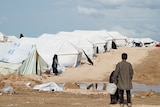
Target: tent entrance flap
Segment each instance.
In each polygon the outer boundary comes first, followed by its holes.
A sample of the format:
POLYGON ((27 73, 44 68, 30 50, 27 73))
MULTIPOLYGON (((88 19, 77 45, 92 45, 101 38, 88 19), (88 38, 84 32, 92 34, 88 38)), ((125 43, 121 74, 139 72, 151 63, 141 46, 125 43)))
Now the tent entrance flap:
POLYGON ((14 73, 21 74, 32 74, 41 75, 46 70, 48 66, 47 64, 39 54, 38 54, 36 46, 31 44, 21 43, 15 43, 11 42, 13 43, 0 43, 1 48, 0 59, 0 73, 5 75, 8 74, 14 73), (14 50, 15 51, 11 53, 10 50, 14 50), (8 59, 9 60, 4 60, 4 59, 8 59))
POLYGON ((36 49, 36 46, 34 45, 31 50, 29 54, 29 57, 25 60, 23 65, 21 67, 19 73, 22 74, 32 74, 41 75, 44 71, 45 73, 45 69, 47 68, 47 63, 45 63, 45 62, 39 55, 36 49))
POLYGON ((89 63, 93 65, 93 62, 88 56, 85 52, 84 49, 83 51, 86 56, 89 63))

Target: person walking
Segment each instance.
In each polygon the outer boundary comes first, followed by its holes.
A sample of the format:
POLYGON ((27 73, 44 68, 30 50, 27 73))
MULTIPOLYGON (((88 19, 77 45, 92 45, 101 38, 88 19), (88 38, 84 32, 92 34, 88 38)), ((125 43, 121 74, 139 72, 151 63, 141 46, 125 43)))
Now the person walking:
POLYGON ((129 91, 133 88, 132 85, 132 79, 134 74, 132 65, 130 65, 132 64, 126 61, 127 59, 127 55, 126 53, 122 53, 122 61, 117 64, 115 70, 115 71, 112 78, 113 79, 113 83, 117 84, 117 85, 119 92, 119 97, 120 107, 124 107, 124 90, 126 90, 127 98, 127 103, 128 107, 131 107, 132 106, 131 101, 131 91, 129 91))

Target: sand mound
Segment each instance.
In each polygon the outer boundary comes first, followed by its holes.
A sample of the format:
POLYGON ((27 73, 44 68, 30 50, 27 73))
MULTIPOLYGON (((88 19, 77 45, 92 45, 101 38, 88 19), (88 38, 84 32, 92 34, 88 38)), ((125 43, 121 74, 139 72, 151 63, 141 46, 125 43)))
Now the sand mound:
POLYGON ((80 88, 77 84, 73 83, 65 83, 64 88, 67 89, 80 89, 80 88))

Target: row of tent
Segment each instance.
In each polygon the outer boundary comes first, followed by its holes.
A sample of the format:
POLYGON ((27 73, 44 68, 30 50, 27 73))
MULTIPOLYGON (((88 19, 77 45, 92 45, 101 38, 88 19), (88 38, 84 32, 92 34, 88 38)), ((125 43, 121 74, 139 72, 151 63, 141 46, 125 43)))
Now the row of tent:
MULTIPOLYGON (((80 30, 76 30, 72 32, 63 32, 63 31, 56 34, 43 34, 38 37, 34 38, 28 37, 17 38, 13 36, 4 36, 1 32, 0 35, 0 52, 1 50, 0 57, 0 73, 5 74, 13 73, 24 74, 35 74, 40 75, 46 71, 46 69, 50 68, 50 67, 52 63, 54 54, 58 54, 58 60, 60 65, 66 67, 76 67, 80 65, 81 63, 81 59, 83 58, 92 60, 92 59, 96 54, 105 52, 109 52, 112 48, 116 49, 116 47, 122 47, 126 46, 133 47, 136 41, 134 38, 133 40, 126 37, 122 35, 118 32, 112 31, 114 32, 108 32, 104 30, 94 31, 80 30)), ((148 39, 153 41, 147 41, 147 43, 151 43, 153 44, 150 46, 154 46, 155 42, 151 39, 148 39)))

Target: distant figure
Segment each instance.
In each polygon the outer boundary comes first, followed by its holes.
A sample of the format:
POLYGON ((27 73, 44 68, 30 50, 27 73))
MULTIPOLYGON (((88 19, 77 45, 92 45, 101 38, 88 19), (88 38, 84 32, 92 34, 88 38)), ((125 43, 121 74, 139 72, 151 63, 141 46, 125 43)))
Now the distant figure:
POLYGON ((20 38, 24 37, 23 34, 20 34, 20 38))
POLYGON ((58 75, 58 69, 57 71, 58 61, 58 57, 56 53, 53 58, 52 66, 53 72, 55 75, 58 75))
POLYGON ((103 52, 107 52, 107 48, 108 42, 106 42, 104 46, 104 50, 106 51, 103 52))
POLYGON ((117 47, 114 41, 112 41, 112 49, 117 49, 117 47))
MULTIPOLYGON (((110 95, 110 104, 117 104, 117 103, 119 99, 118 89, 117 89, 114 95, 110 95)), ((113 77, 115 71, 112 71, 111 76, 110 74, 109 82, 112 83, 113 83, 112 77, 113 77)))
POLYGON ((99 52, 99 47, 97 45, 96 50, 97 55, 99 52))
POLYGON ((117 84, 118 89, 119 93, 120 103, 120 107, 124 107, 124 90, 126 90, 127 99, 127 103, 128 107, 131 107, 131 94, 130 90, 132 89, 132 80, 134 72, 133 71, 132 65, 128 62, 126 61, 127 59, 127 55, 128 54, 124 53, 122 55, 122 61, 117 64, 115 70, 115 71, 112 78, 113 79, 113 83, 117 84))

